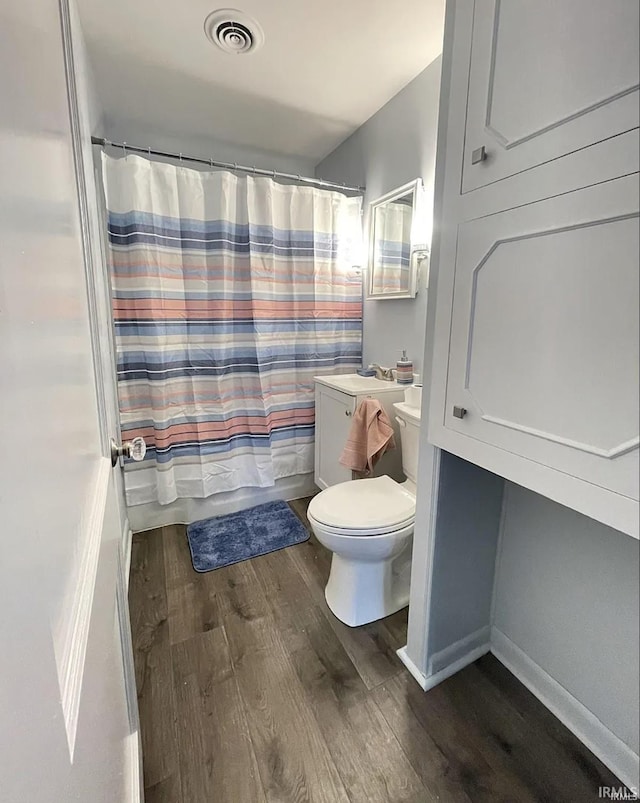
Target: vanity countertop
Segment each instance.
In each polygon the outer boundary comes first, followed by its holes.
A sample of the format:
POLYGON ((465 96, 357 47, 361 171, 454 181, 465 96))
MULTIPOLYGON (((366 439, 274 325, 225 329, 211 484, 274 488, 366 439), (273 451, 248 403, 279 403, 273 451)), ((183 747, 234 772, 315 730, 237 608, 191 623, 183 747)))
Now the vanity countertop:
POLYGON ((353 396, 373 393, 377 394, 392 391, 397 392, 404 389, 407 385, 401 385, 394 381, 381 380, 375 377, 364 377, 354 373, 349 374, 318 376, 314 377, 315 382, 353 396))

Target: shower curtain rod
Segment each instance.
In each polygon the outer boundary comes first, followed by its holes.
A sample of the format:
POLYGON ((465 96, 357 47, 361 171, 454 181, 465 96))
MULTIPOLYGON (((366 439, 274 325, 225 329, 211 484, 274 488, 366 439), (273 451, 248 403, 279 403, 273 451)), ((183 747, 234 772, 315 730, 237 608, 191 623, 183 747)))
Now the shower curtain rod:
POLYGON ((99 137, 91 136, 91 144, 103 147, 113 147, 134 153, 157 156, 207 165, 213 168, 219 168, 269 177, 273 179, 279 178, 320 187, 352 192, 364 193, 366 188, 361 186, 356 187, 330 181, 272 170, 267 170, 255 167, 244 166, 236 163, 223 162, 213 159, 207 159, 196 157, 186 156, 181 153, 174 153, 130 145, 126 142, 118 143, 99 137))

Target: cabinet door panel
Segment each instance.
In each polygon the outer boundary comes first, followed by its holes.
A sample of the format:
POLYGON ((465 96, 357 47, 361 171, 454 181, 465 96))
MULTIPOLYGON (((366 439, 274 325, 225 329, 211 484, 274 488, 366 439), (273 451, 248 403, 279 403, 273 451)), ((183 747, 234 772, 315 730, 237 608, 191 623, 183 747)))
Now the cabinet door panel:
POLYGON ((338 462, 346 443, 355 407, 355 398, 339 392, 316 385, 316 426, 315 457, 315 482, 322 489, 352 479, 352 472, 338 462))
MULTIPOLYGON (((476 0, 464 155, 462 192, 468 192, 632 129, 638 126, 638 97, 640 5, 628 0, 561 0, 507 0, 476 0), (473 164, 473 153, 484 145, 488 158, 473 164)), ((585 186, 591 183, 585 174, 585 186)))
POLYGON ((444 425, 449 428, 627 496, 638 497, 638 272, 638 175, 610 182, 461 225, 458 230, 451 349, 444 425), (462 419, 454 416, 453 405, 468 410, 462 419))

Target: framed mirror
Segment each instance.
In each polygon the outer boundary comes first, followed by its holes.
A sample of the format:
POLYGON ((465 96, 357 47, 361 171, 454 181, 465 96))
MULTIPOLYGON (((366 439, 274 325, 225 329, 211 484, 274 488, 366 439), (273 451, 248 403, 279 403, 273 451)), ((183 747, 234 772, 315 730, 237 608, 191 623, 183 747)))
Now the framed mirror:
POLYGON ((414 298, 417 292, 417 282, 418 262, 414 257, 416 217, 420 197, 423 190, 422 180, 418 178, 370 203, 369 214, 369 251, 367 297, 375 299, 414 298))

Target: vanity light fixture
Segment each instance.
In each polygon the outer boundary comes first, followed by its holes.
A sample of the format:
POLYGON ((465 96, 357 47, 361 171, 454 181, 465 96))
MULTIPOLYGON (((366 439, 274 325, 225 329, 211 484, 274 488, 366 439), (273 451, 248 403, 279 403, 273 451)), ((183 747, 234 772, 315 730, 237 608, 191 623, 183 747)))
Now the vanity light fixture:
POLYGON ((418 277, 418 283, 422 288, 427 289, 429 285, 430 261, 430 250, 427 244, 419 244, 417 245, 412 245, 411 258, 415 265, 415 269, 418 277))
POLYGON ((427 196, 422 181, 416 195, 411 232, 411 261, 416 272, 418 286, 427 289, 429 284, 430 252, 430 247, 432 224, 431 214, 427 204, 427 196))

